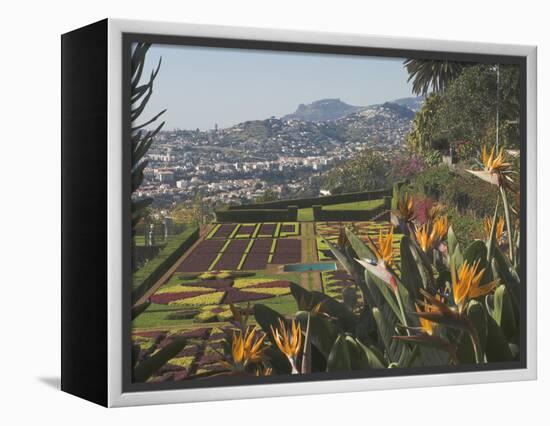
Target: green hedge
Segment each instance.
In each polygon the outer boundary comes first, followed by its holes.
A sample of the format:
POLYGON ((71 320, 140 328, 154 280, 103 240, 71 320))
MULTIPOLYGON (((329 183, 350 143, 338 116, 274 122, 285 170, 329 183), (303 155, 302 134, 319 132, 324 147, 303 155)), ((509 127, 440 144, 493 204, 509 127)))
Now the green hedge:
POLYGON ((199 227, 193 226, 188 228, 180 234, 173 236, 159 253, 133 274, 133 289, 132 298, 134 303, 150 289, 174 263, 177 259, 191 247, 199 239, 199 227))
POLYGON ((368 221, 385 211, 389 211, 391 207, 392 197, 385 195, 383 204, 372 209, 358 210, 324 210, 321 205, 313 205, 313 216, 316 221, 368 221))
POLYGON ((298 210, 297 206, 288 206, 288 208, 282 209, 228 209, 215 211, 217 222, 280 222, 291 221, 293 222, 297 220, 298 210))
POLYGON ((246 210, 275 209, 284 209, 290 206, 296 206, 299 208, 306 208, 311 207, 314 205, 328 205, 371 200, 383 198, 385 196, 392 196, 393 188, 386 189, 349 193, 334 195, 311 198, 307 198, 283 200, 262 203, 250 204, 235 206, 229 206, 227 211, 232 211, 237 210, 242 211, 246 210))

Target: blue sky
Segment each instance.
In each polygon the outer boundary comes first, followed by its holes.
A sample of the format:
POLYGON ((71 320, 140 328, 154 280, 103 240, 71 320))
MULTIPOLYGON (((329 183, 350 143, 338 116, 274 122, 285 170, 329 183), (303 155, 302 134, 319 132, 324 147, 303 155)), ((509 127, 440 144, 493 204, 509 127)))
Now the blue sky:
POLYGON ((306 103, 325 98, 339 98, 346 103, 363 106, 403 97, 411 96, 411 85, 407 83, 407 74, 402 65, 403 59, 300 53, 294 53, 235 49, 158 45, 153 45, 148 52, 146 70, 151 70, 162 56, 162 65, 154 85, 154 92, 143 116, 148 117, 167 107, 165 129, 212 129, 216 122, 221 129, 243 121, 276 117, 293 112, 300 103, 306 103))

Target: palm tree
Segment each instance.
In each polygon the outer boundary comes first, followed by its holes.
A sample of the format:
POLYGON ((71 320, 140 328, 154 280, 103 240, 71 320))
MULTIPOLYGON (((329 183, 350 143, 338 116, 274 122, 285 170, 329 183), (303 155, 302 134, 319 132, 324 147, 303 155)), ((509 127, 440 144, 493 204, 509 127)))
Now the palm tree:
MULTIPOLYGON (((144 177, 143 172, 148 162, 144 158, 154 139, 164 125, 164 121, 150 131, 144 128, 155 123, 160 116, 166 111, 166 109, 141 123, 138 122, 153 92, 153 84, 161 65, 161 60, 160 58, 156 69, 152 70, 150 75, 143 83, 142 78, 145 65, 146 54, 152 44, 148 43, 137 43, 133 50, 131 58, 131 108, 130 112, 131 128, 132 161, 131 168, 131 192, 133 193, 138 189, 142 182, 144 177)), ((152 203, 152 199, 146 197, 139 199, 132 199, 132 230, 135 234, 135 228, 138 223, 144 216, 146 212, 146 208, 152 203)))
POLYGON ((413 81, 413 92, 417 95, 421 95, 426 96, 430 91, 441 92, 455 79, 459 76, 467 65, 462 62, 425 59, 407 59, 403 62, 409 74, 408 82, 413 81))

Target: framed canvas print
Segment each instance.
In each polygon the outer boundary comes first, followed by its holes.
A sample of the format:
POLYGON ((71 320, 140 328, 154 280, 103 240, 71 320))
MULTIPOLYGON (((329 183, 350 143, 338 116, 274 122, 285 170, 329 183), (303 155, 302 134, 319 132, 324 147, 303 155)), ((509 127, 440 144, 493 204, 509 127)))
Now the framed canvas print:
POLYGON ((114 406, 535 379, 536 373, 536 51, 535 47, 116 20, 107 19, 62 36, 62 389, 105 406, 114 406))

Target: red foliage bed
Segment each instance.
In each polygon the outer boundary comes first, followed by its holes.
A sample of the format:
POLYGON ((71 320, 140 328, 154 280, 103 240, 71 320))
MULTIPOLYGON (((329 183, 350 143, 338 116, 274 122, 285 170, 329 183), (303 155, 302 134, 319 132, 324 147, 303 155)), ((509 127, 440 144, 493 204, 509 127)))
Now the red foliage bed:
POLYGON ((213 236, 213 238, 226 238, 230 236, 234 229, 235 225, 236 224, 222 224, 213 236))
POLYGON ((202 272, 207 271, 209 267, 216 257, 218 253, 205 253, 203 254, 194 252, 189 256, 187 257, 177 269, 178 272, 202 272))
POLYGON ((217 270, 235 270, 239 264, 242 258, 242 254, 224 253, 215 265, 214 268, 217 270))
POLYGON ((273 239, 257 239, 252 246, 251 250, 250 252, 254 254, 257 253, 270 253, 273 239))
POLYGON ((242 270, 258 270, 265 269, 267 265, 268 253, 249 253, 243 265, 242 270))
POLYGON ((260 228, 259 235, 267 235, 272 236, 275 230, 276 225, 274 224, 262 224, 260 228))
POLYGON ((301 252, 301 241, 298 239, 281 239, 277 241, 276 250, 276 254, 283 252, 287 253, 290 252, 301 252))
POLYGON ((225 254, 243 254, 246 248, 249 243, 249 239, 241 239, 237 240, 232 240, 224 251, 225 254))

